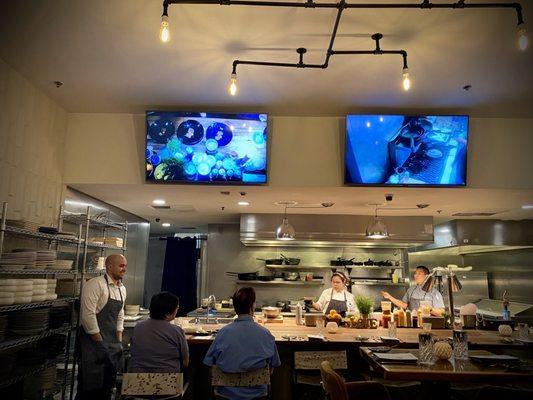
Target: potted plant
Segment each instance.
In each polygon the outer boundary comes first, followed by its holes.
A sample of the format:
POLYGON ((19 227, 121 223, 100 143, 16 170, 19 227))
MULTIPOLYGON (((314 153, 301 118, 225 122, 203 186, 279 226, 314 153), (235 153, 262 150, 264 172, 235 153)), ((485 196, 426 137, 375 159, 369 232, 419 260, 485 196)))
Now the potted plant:
POLYGON ((373 305, 374 303, 372 299, 368 297, 362 295, 358 295, 355 300, 356 305, 360 313, 364 328, 369 328, 369 323, 370 315, 373 309, 373 305))

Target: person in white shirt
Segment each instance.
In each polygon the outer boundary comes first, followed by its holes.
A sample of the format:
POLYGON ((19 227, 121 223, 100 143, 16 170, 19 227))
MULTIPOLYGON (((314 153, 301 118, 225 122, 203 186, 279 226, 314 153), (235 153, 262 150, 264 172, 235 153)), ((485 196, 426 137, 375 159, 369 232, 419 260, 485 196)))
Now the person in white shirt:
POLYGON ((314 308, 326 314, 333 310, 337 311, 340 315, 345 316, 347 312, 356 312, 357 308, 355 304, 355 300, 353 294, 347 291, 346 288, 347 278, 342 272, 333 272, 331 279, 331 283, 332 287, 324 290, 316 303, 312 303, 314 308))
POLYGON ((122 338, 124 315, 124 304, 126 297, 126 289, 121 282, 127 270, 127 260, 122 254, 112 254, 105 259, 106 274, 92 279, 85 283, 81 294, 80 305, 80 312, 81 326, 78 331, 78 348, 80 352, 80 368, 78 376, 78 389, 76 398, 80 400, 89 399, 110 399, 115 382, 117 372, 122 354, 122 338))

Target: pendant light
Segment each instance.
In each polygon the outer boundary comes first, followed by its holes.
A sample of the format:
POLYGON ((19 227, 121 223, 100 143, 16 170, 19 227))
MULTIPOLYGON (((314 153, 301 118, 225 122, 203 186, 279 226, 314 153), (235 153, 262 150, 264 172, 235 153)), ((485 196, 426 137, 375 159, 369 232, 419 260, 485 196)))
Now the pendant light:
POLYGON ((293 226, 289 223, 287 216, 287 205, 285 202, 285 206, 284 217, 282 223, 276 230, 276 239, 286 241, 295 240, 295 230, 293 226))
POLYGON ((377 214, 378 208, 378 204, 375 204, 375 215, 371 224, 367 226, 366 231, 366 237, 373 239, 381 239, 389 237, 388 229, 384 222, 379 218, 377 214))

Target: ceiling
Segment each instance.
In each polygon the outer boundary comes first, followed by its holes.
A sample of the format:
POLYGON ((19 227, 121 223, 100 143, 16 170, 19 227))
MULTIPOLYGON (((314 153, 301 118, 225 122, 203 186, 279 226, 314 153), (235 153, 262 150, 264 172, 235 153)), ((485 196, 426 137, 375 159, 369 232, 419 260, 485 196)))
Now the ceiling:
MULTIPOLYGON (((343 14, 335 49, 373 49, 373 43, 368 37, 375 32, 383 32, 382 49, 407 49, 413 90, 405 94, 401 89, 401 56, 333 56, 328 70, 307 70, 243 66, 238 69, 239 95, 233 99, 226 94, 226 87, 233 59, 297 62, 296 47, 307 47, 306 63, 322 63, 335 17, 335 10, 202 5, 173 6, 169 8, 172 39, 166 46, 157 39, 163 0, 19 0, 2 2, 0 17, 0 57, 70 112, 142 112, 148 108, 166 108, 215 111, 232 110, 266 111, 274 115, 342 115, 349 112, 418 112, 437 110, 442 113, 457 112, 480 116, 533 117, 533 48, 524 54, 518 51, 516 41, 516 18, 513 10, 348 10, 343 14), (56 79, 65 83, 60 89, 53 86, 56 79), (470 92, 461 89, 466 84, 472 85, 470 92)), ((533 22, 533 6, 530 1, 522 1, 526 24, 533 22)), ((421 0, 403 0, 417 5, 421 0)))
POLYGON ((524 204, 533 205, 533 190, 509 190, 454 188, 389 188, 367 187, 292 187, 288 188, 259 186, 248 187, 197 185, 159 185, 155 184, 133 185, 78 184, 73 188, 145 218, 151 222, 151 231, 156 233, 169 232, 188 232, 181 227, 195 228, 194 231, 205 231, 207 223, 238 223, 240 213, 283 213, 283 207, 274 202, 293 200, 301 206, 317 206, 317 208, 303 208, 289 209, 289 217, 291 213, 372 215, 374 211, 373 202, 385 203, 384 195, 388 193, 394 194, 393 201, 382 205, 379 214, 385 216, 433 216, 436 223, 455 218, 451 215, 458 212, 498 212, 491 218, 500 219, 533 219, 533 208, 523 209, 524 204), (172 210, 157 211, 151 207, 153 199, 164 199, 172 210), (238 206, 237 202, 243 200, 250 202, 249 207, 238 206), (320 204, 324 202, 336 203, 331 207, 323 208, 320 204), (421 203, 428 203, 429 207, 422 209, 415 207, 421 203), (164 222, 172 223, 170 228, 164 228, 160 225, 164 222), (220 191, 229 191, 230 195, 222 195, 220 191), (162 220, 158 223, 154 222, 156 217, 162 220), (482 198, 483 205, 479 206, 482 198))

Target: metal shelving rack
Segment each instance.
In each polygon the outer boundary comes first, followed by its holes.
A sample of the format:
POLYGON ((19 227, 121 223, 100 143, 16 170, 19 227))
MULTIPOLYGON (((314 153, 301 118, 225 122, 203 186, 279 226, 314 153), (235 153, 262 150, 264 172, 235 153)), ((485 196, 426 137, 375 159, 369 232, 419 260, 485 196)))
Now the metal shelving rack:
MULTIPOLYGON (((81 253, 82 254, 80 267, 78 269, 81 277, 80 282, 80 294, 83 288, 84 277, 94 271, 87 270, 87 256, 90 249, 96 249, 100 251, 100 256, 104 256, 106 250, 113 250, 125 253, 127 249, 127 220, 122 223, 109 221, 109 215, 108 213, 105 220, 93 217, 92 209, 89 205, 86 210, 85 214, 80 214, 66 213, 61 206, 60 210, 59 225, 59 230, 61 230, 64 222, 77 225, 80 233, 80 243, 83 249, 81 253), (123 247, 94 243, 89 241, 89 236, 92 229, 100 229, 104 240, 107 236, 109 230, 119 231, 122 232, 123 247)), ((73 358, 72 370, 70 374, 67 374, 68 363, 65 364, 65 379, 70 378, 70 387, 69 400, 73 398, 74 381, 76 377, 77 357, 75 352, 73 358)), ((76 324, 75 324, 77 330, 80 323, 80 316, 78 312, 76 324)), ((62 397, 64 400, 66 386, 63 386, 62 397)))
MULTIPOLYGON (((99 250, 102 257, 106 250, 122 251, 123 255, 126 250, 127 228, 127 221, 120 223, 98 220, 91 217, 91 207, 87 207, 86 213, 73 215, 64 213, 64 208, 60 207, 57 226, 60 233, 64 222, 70 223, 77 226, 77 237, 64 235, 43 233, 8 225, 7 220, 7 202, 3 202, 0 224, 0 257, 2 253, 6 235, 27 239, 32 239, 47 242, 49 250, 54 247, 58 250, 60 245, 76 246, 73 270, 8 270, 0 267, 0 276, 19 276, 23 277, 36 276, 70 276, 74 282, 72 296, 62 297, 55 300, 5 306, 0 306, 0 313, 52 306, 57 303, 68 302, 71 306, 71 318, 67 326, 57 329, 49 329, 41 335, 13 338, 0 342, 0 352, 5 350, 30 344, 57 333, 67 333, 64 360, 64 372, 62 382, 59 386, 62 400, 66 398, 67 388, 70 384, 70 398, 72 398, 75 375, 76 361, 76 356, 71 357, 72 332, 79 327, 79 312, 76 321, 74 321, 75 301, 79 298, 85 277, 99 275, 106 271, 96 270, 87 270, 87 255, 90 249, 99 250), (122 231, 123 247, 88 242, 89 234, 92 228, 100 228, 105 238, 109 229, 122 231), (72 372, 68 372, 68 365, 72 361, 73 365, 72 372), (79 279, 80 283, 79 293, 75 290, 79 279)), ((52 365, 56 364, 58 360, 49 360, 42 365, 0 382, 0 388, 9 386, 37 373, 52 365)))

